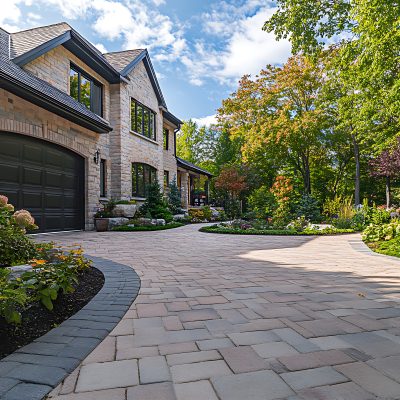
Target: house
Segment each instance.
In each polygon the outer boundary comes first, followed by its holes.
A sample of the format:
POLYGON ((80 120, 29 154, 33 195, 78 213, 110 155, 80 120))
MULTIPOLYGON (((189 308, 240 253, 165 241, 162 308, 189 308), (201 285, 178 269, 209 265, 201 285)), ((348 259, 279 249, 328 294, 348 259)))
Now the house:
POLYGON ((103 54, 65 22, 22 31, 11 34, 0 28, 0 193, 5 194, 16 207, 31 210, 41 231, 92 229, 94 216, 100 202, 109 199, 136 199, 139 203, 145 200, 146 186, 156 179, 165 187, 176 178, 182 189, 182 203, 186 208, 195 201, 191 193, 199 176, 211 176, 208 172, 176 158, 175 147, 176 132, 180 129, 181 121, 168 110, 147 50, 139 49, 103 54))

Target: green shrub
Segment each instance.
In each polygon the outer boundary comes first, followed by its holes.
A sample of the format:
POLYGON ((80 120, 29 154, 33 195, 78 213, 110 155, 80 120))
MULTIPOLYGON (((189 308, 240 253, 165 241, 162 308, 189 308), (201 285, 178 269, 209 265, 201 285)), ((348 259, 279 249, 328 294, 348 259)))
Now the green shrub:
POLYGON ((10 270, 3 268, 5 269, 0 269, 0 316, 5 318, 8 323, 12 323, 17 324, 21 322, 21 310, 25 305, 29 298, 24 287, 19 286, 17 281, 9 279, 10 270))
POLYGON ((292 229, 293 229, 298 232, 302 232, 309 224, 309 220, 306 219, 305 216, 301 216, 294 220, 289 224, 288 224, 287 228, 292 229))
POLYGON ((329 228, 321 230, 316 230, 307 228, 302 232, 298 232, 293 229, 264 229, 260 230, 256 229, 239 229, 224 227, 217 225, 207 226, 200 229, 201 232, 224 234, 251 235, 270 235, 293 236, 303 235, 306 236, 313 236, 339 234, 345 234, 352 233, 355 231, 351 229, 335 229, 329 228))
POLYGON ((253 191, 248 198, 248 204, 250 209, 254 214, 255 218, 264 219, 272 216, 274 211, 277 207, 277 203, 274 195, 267 186, 261 186, 261 187, 253 191))
POLYGON ((173 217, 171 212, 169 209, 167 204, 163 198, 163 194, 161 191, 161 187, 157 181, 148 186, 147 196, 146 200, 140 209, 140 214, 146 217, 150 217, 156 219, 163 219, 167 222, 172 221, 173 217))
POLYGON ((341 217, 332 220, 332 222, 335 228, 342 229, 351 229, 353 226, 353 219, 347 218, 339 218, 341 217))
POLYGON ((170 209, 173 214, 177 214, 181 212, 182 208, 181 199, 181 194, 179 189, 176 183, 176 178, 174 178, 172 182, 169 184, 168 199, 168 204, 170 209))
POLYGON ((312 222, 320 222, 321 218, 319 206, 317 200, 312 197, 312 196, 308 194, 304 194, 301 198, 296 208, 296 214, 298 218, 303 216, 308 220, 312 222))
POLYGON ((400 221, 397 221, 386 224, 377 225, 371 224, 363 231, 362 238, 365 242, 369 242, 386 241, 400 236, 400 221))
POLYGON ((211 221, 212 219, 212 211, 210 207, 208 206, 204 206, 200 208, 192 208, 188 210, 189 217, 191 218, 191 222, 204 222, 211 221))
POLYGON ((26 229, 36 229, 37 227, 34 223, 35 221, 29 212, 25 210, 21 210, 14 212, 14 207, 10 204, 8 204, 8 198, 5 196, 0 196, 0 267, 9 266, 26 262, 35 255, 35 244, 26 235, 26 229))
POLYGON ((392 239, 391 240, 379 242, 369 243, 369 247, 374 251, 378 253, 391 256, 400 257, 400 237, 396 237, 392 239))
POLYGON ((385 209, 386 208, 372 207, 372 212, 370 217, 370 221, 371 223, 376 225, 389 223, 391 219, 391 215, 390 217, 391 212, 390 211, 385 209))

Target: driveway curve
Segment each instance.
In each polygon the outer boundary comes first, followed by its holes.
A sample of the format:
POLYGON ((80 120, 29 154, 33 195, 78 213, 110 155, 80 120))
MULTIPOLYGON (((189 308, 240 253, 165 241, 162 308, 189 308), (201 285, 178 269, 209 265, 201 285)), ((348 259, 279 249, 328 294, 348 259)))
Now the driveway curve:
POLYGON ((358 235, 314 237, 243 236, 200 233, 198 224, 172 230, 153 232, 80 232, 38 236, 38 240, 52 240, 63 244, 82 243, 86 253, 132 266, 140 276, 142 283, 140 295, 117 327, 49 397, 58 400, 199 400, 337 399, 359 400, 400 398, 400 261, 371 253, 362 243, 358 235))

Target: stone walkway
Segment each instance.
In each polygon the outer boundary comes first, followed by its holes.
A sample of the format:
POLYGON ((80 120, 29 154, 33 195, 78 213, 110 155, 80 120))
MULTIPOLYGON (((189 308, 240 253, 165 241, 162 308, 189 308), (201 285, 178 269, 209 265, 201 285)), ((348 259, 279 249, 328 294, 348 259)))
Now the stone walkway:
POLYGON ((115 232, 101 233, 89 232, 48 235, 39 238, 68 244, 82 242, 85 252, 132 266, 143 280, 140 295, 117 327, 65 382, 53 391, 49 398, 56 400, 264 400, 272 399, 345 400, 400 399, 400 261, 363 251, 358 235, 323 237, 232 236, 200 233, 198 224, 168 231, 119 233, 115 232))

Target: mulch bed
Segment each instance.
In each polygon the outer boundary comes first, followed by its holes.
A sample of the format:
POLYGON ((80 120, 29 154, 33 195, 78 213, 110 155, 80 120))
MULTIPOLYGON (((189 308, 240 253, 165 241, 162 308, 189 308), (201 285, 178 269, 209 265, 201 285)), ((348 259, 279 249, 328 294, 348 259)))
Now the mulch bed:
POLYGON ((90 301, 98 292, 102 287, 104 283, 104 275, 97 269, 93 267, 82 273, 79 277, 79 282, 74 292, 69 294, 64 294, 60 293, 57 299, 54 303, 54 307, 53 311, 49 311, 39 303, 35 303, 22 313, 22 323, 16 326, 9 324, 2 318, 0 318, 0 359, 10 354, 19 348, 30 343, 30 342, 46 333, 76 313, 90 301))

